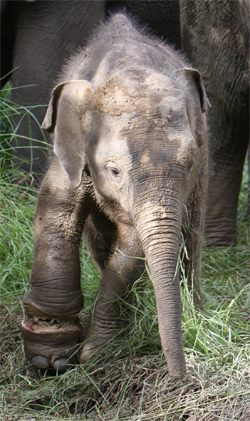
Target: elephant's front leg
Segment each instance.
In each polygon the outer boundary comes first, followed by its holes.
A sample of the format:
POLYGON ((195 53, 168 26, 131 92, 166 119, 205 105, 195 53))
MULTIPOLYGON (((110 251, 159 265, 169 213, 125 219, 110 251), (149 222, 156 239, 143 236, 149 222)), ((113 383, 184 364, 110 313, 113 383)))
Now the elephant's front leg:
POLYGON ((25 311, 25 318, 22 323, 26 356, 37 367, 45 369, 51 366, 60 371, 66 369, 68 364, 76 360, 76 352, 81 334, 81 328, 77 316, 83 305, 83 297, 80 285, 79 245, 85 219, 91 206, 90 191, 91 187, 85 174, 80 185, 77 189, 72 187, 67 174, 58 159, 55 156, 42 184, 40 191, 35 221, 35 252, 31 278, 31 286, 23 299, 25 311))
POLYGON ((145 268, 142 248, 133 226, 122 224, 118 224, 117 231, 117 246, 106 267, 103 271, 100 287, 87 324, 84 339, 84 346, 80 355, 80 362, 84 363, 88 358, 102 349, 112 336, 118 333, 120 328, 119 319, 120 308, 118 300, 123 297, 136 280, 140 278, 145 268))

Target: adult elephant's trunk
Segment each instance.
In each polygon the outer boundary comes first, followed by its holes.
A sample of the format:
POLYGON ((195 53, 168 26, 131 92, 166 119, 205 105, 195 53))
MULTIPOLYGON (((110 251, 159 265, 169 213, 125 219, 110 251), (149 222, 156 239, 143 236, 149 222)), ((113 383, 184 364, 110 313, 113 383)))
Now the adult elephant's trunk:
POLYGON ((159 329, 164 354, 167 362, 170 376, 183 377, 186 371, 181 328, 181 306, 179 278, 177 267, 180 243, 181 223, 181 211, 182 207, 177 196, 173 193, 162 200, 155 203, 152 201, 144 201, 144 204, 136 206, 135 219, 138 232, 143 247, 156 297, 159 329))

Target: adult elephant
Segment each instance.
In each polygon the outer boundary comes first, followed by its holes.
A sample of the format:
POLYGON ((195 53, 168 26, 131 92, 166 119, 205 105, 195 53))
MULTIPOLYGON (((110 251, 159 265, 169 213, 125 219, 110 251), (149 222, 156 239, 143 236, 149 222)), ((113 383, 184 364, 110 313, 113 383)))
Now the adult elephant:
MULTIPOLYGON (((212 105, 209 117, 209 147, 210 151, 209 174, 209 182, 205 233, 208 244, 219 245, 231 245, 236 243, 236 226, 237 206, 242 177, 243 167, 249 142, 249 48, 250 4, 248 0, 232 0, 228 1, 220 0, 180 0, 181 30, 182 47, 188 57, 202 73, 209 99, 212 105)), ((250 192, 249 190, 248 203, 250 199, 250 192)), ((250 174, 249 176, 249 189, 250 187, 250 174)))
MULTIPOLYGON (((2 34, 4 59, 2 59, 4 74, 12 69, 11 45, 13 45, 13 68, 16 68, 12 77, 14 87, 33 85, 22 89, 13 90, 13 101, 23 105, 48 104, 49 95, 62 64, 78 46, 84 45, 96 24, 110 12, 122 7, 137 16, 159 35, 173 43, 177 48, 181 47, 188 57, 204 76, 205 84, 212 107, 210 117, 210 167, 209 188, 206 225, 206 234, 209 244, 220 245, 233 245, 236 240, 236 227, 237 205, 242 176, 242 170, 248 144, 249 86, 249 8, 247 0, 209 0, 109 1, 78 1, 69 2, 61 1, 7 2, 3 8, 2 34)), ((39 149, 34 149, 33 171, 44 172, 46 158, 39 149)), ((25 161, 29 161, 29 146, 22 137, 18 144, 28 148, 19 150, 18 154, 25 161)), ((18 129, 21 136, 27 135, 30 122, 26 118, 18 129)), ((32 121, 32 134, 34 138, 41 138, 40 128, 32 121)), ((41 124, 45 112, 45 108, 38 108, 33 111, 41 124)), ((22 166, 27 170, 31 167, 27 164, 22 166)))

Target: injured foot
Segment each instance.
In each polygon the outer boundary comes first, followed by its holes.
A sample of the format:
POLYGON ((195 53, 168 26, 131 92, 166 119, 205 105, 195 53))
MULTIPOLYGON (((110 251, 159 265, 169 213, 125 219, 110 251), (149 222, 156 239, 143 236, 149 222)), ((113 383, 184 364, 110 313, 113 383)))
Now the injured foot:
POLYGON ((24 345, 27 358, 32 364, 41 369, 48 369, 50 366, 59 372, 64 372, 71 366, 77 362, 77 352, 80 345, 81 336, 82 332, 82 328, 78 318, 71 321, 62 321, 55 318, 41 317, 26 315, 25 320, 22 321, 21 329, 24 337, 24 345))

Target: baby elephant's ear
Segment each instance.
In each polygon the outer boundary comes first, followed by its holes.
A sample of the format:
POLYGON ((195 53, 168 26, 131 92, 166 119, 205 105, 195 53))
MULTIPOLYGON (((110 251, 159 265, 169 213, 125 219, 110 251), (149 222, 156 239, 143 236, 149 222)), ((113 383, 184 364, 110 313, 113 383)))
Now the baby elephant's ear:
POLYGON ((93 90, 91 85, 88 81, 82 80, 65 82, 58 85, 53 89, 47 112, 41 127, 53 135, 54 145, 54 152, 61 161, 66 171, 73 186, 76 187, 80 184, 82 176, 82 172, 86 163, 85 153, 84 136, 81 129, 81 117, 86 110, 93 107, 93 90))
POLYGON ((197 70, 190 68, 184 68, 182 69, 178 69, 177 72, 178 74, 182 74, 186 76, 192 84, 193 80, 194 81, 197 87, 200 99, 201 109, 203 113, 207 111, 211 106, 211 105, 206 94, 205 88, 200 74, 197 70))

